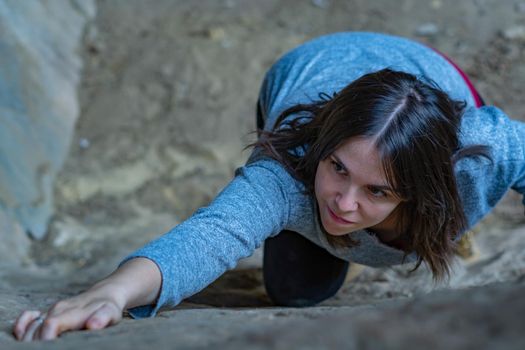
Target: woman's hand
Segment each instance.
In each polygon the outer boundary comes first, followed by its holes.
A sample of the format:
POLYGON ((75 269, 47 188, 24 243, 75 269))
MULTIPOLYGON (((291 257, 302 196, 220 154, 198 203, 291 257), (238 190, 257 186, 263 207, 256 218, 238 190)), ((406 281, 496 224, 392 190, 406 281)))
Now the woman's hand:
POLYGON ((91 329, 101 329, 121 321, 124 306, 115 297, 116 289, 113 289, 111 285, 106 285, 101 287, 94 287, 90 290, 77 296, 57 302, 44 315, 39 311, 25 311, 20 315, 15 323, 13 331, 16 338, 23 341, 42 340, 49 340, 54 339, 62 333, 70 330, 91 329))
POLYGON ((74 297, 57 302, 44 315, 39 311, 25 311, 19 316, 14 325, 13 332, 17 339, 25 341, 54 339, 64 332, 72 330, 89 329, 100 329, 121 321, 123 310, 137 306, 154 304, 159 296, 162 279, 161 272, 154 262, 146 258, 135 258, 126 262, 108 277, 96 284, 87 291, 74 297))

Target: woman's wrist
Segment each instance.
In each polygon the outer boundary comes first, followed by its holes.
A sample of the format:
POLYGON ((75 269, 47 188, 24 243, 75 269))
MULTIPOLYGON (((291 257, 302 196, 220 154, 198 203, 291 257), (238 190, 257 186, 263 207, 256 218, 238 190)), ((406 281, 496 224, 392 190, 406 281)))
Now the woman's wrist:
POLYGON ((108 277, 94 285, 86 292, 101 294, 113 300, 122 310, 137 306, 147 305, 155 303, 160 292, 162 277, 159 269, 155 263, 149 259, 140 257, 129 260, 122 265, 108 277))
POLYGON ((128 302, 128 297, 125 290, 125 286, 110 277, 100 281, 87 290, 85 293, 94 297, 109 300, 113 302, 120 310, 124 311, 128 302))

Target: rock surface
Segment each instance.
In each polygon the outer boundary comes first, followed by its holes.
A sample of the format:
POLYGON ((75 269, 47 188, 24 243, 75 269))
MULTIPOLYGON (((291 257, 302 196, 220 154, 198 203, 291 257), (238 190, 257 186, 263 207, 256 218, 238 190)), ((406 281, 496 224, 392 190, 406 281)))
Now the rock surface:
POLYGON ((88 27, 82 49, 85 67, 79 93, 81 109, 70 154, 55 184, 56 211, 46 240, 25 243, 29 251, 25 268, 4 266, 0 271, 0 348, 64 349, 73 347, 122 348, 136 347, 181 348, 331 348, 522 349, 525 337, 522 321, 525 266, 525 222, 519 196, 511 194, 475 229, 480 258, 469 265, 459 259, 449 284, 433 286, 425 268, 409 274, 410 266, 381 269, 364 268, 357 277, 347 282, 336 296, 316 307, 303 309, 273 308, 263 290, 260 251, 250 260, 239 263, 241 268, 227 273, 209 287, 157 318, 137 321, 128 320, 103 331, 69 333, 52 343, 20 344, 11 339, 10 326, 23 309, 44 309, 59 299, 77 293, 112 271, 124 255, 184 219, 199 206, 205 205, 232 175, 248 154, 240 151, 254 136, 242 136, 254 128, 254 107, 260 82, 265 71, 281 53, 310 38, 325 33, 344 30, 383 31, 415 38, 446 52, 466 70, 488 103, 500 106, 513 118, 525 120, 523 87, 525 83, 525 43, 517 30, 525 21, 525 12, 516 10, 523 2, 490 0, 457 2, 452 0, 426 1, 285 1, 156 1, 154 6, 141 0, 117 1, 99 1, 96 21, 88 27), (428 22, 440 30, 432 35, 417 36, 418 29, 428 22))
MULTIPOLYGON (((74 125, 79 113, 77 90, 83 61, 77 51, 81 41, 85 23, 95 16, 94 1, 55 1, 27 2, 23 1, 5 0, 0 3, 0 185, 0 209, 13 221, 19 222, 24 230, 36 238, 42 238, 46 233, 49 220, 54 211, 53 196, 53 183, 68 153, 74 125)), ((0 238, 12 233, 1 231, 0 238)))

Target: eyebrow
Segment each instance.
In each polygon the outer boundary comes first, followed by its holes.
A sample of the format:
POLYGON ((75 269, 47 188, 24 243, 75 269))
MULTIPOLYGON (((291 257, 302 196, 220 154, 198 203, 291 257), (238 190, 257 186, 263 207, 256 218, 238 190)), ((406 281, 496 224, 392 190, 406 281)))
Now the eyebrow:
MULTIPOLYGON (((391 187, 384 185, 368 184, 368 186, 374 187, 381 190, 385 190, 394 193, 393 189, 391 187)), ((347 166, 341 161, 339 157, 334 153, 331 155, 339 164, 339 165, 343 167, 346 172, 348 172, 347 166)))

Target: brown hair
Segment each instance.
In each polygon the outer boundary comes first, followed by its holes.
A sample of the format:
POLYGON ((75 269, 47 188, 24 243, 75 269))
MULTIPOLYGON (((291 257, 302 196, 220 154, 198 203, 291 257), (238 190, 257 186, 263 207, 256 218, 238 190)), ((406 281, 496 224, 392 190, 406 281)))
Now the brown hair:
MULTIPOLYGON (((260 131, 260 138, 253 146, 261 148, 264 153, 282 163, 292 175, 304 184, 308 193, 313 196, 316 170, 320 161, 326 159, 346 140, 353 137, 364 136, 373 139, 380 155, 388 183, 403 200, 396 210, 398 214, 397 228, 410 244, 405 256, 414 251, 419 258, 413 272, 425 261, 437 281, 450 274, 450 266, 456 235, 466 230, 466 220, 456 184, 453 165, 460 159, 467 156, 481 155, 490 158, 488 147, 479 145, 460 148, 458 134, 465 103, 452 100, 431 81, 424 82, 412 74, 385 69, 373 73, 367 74, 351 83, 338 93, 331 96, 321 93, 319 101, 294 106, 286 110, 280 115, 271 131, 260 131)), ((324 232, 327 239, 333 246, 355 246, 358 242, 353 241, 350 235, 336 237, 324 232)))

